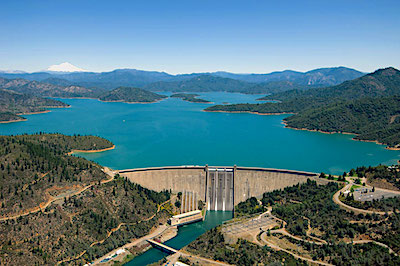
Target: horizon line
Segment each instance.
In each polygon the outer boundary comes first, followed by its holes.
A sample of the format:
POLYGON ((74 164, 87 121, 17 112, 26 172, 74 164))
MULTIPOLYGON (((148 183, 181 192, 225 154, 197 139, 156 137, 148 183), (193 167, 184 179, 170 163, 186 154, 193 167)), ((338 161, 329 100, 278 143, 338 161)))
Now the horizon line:
POLYGON ((34 71, 14 70, 0 70, 0 73, 13 74, 32 74, 39 73, 62 74, 85 73, 107 73, 119 70, 133 70, 147 72, 151 72, 164 73, 170 75, 176 76, 180 75, 203 74, 227 73, 231 74, 244 75, 253 75, 251 74, 259 75, 277 73, 289 71, 300 73, 305 73, 316 70, 324 69, 341 68, 345 68, 357 71, 363 73, 370 73, 380 69, 392 67, 393 66, 379 67, 372 71, 362 71, 355 68, 342 65, 338 66, 329 66, 313 68, 305 71, 294 70, 292 69, 276 70, 269 72, 231 72, 224 70, 220 70, 200 72, 173 73, 162 70, 156 70, 142 69, 126 67, 120 68, 116 68, 111 70, 103 71, 74 71, 70 72, 66 71, 50 71, 45 69, 43 70, 34 71))

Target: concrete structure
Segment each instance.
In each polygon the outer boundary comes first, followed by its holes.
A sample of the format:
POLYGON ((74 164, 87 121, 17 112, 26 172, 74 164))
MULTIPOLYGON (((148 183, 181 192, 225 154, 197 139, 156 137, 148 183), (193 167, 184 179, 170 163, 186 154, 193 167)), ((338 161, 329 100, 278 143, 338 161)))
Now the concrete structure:
MULTIPOLYGON (((196 197, 206 203, 209 210, 232 210, 235 205, 251 197, 261 198, 264 192, 271 191, 300 183, 304 183, 308 179, 314 180, 321 184, 325 184, 330 181, 326 179, 318 178, 318 174, 308 172, 287 170, 266 168, 226 166, 175 166, 171 167, 159 167, 123 170, 118 171, 120 175, 126 177, 131 181, 153 190, 160 191, 167 189, 175 193, 186 191, 193 193, 192 200, 196 197)), ((189 202, 189 195, 187 202, 185 198, 185 212, 188 206, 193 206, 189 202)))
POLYGON ((206 165, 207 181, 206 195, 207 209, 210 210, 233 210, 234 194, 234 169, 230 168, 208 168, 206 165))
POLYGON ((197 197, 198 199, 197 192, 193 191, 188 191, 184 190, 182 193, 181 200, 181 213, 189 212, 191 211, 198 210, 198 202, 197 197))
POLYGON ((165 245, 161 243, 155 241, 151 239, 146 240, 154 247, 159 249, 163 251, 168 253, 173 254, 178 252, 179 251, 171 247, 165 245))
POLYGON ((172 226, 178 226, 196 222, 202 220, 203 218, 202 214, 200 210, 196 210, 188 212, 173 216, 169 220, 169 224, 172 226))

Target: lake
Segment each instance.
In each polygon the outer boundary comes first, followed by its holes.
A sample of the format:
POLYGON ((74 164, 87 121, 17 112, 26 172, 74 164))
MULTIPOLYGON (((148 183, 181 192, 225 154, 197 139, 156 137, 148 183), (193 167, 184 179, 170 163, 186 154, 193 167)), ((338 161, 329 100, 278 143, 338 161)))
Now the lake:
MULTIPOLYGON (((0 134, 14 134, 42 132, 70 134, 94 134, 111 140, 117 147, 113 150, 100 153, 80 154, 86 158, 115 169, 176 165, 234 165, 279 168, 339 174, 361 165, 395 164, 400 158, 400 152, 388 150, 382 145, 351 140, 351 135, 317 133, 284 128, 282 121, 287 115, 276 115, 271 116, 241 113, 213 113, 201 111, 210 104, 189 103, 175 98, 169 98, 157 103, 146 104, 108 103, 90 99, 59 99, 71 105, 71 108, 53 109, 50 113, 31 115, 27 115, 28 121, 0 125, 0 134)), ((199 93, 201 98, 217 103, 254 103, 260 95, 247 95, 235 93, 215 92, 211 93, 199 93)))
MULTIPOLYGON (((0 134, 16 134, 41 132, 71 134, 93 134, 109 139, 117 146, 114 150, 98 153, 78 154, 86 158, 115 169, 122 169, 155 166, 184 165, 206 165, 225 166, 239 165, 289 169, 339 174, 361 165, 395 164, 400 158, 400 152, 388 150, 382 145, 351 140, 351 135, 317 133, 284 128, 282 121, 287 115, 272 116, 240 113, 212 113, 201 111, 210 104, 189 103, 175 98, 169 98, 157 103, 146 104, 107 103, 89 99, 59 99, 71 105, 72 108, 54 109, 49 113, 26 116, 29 121, 6 124, 0 124, 0 134)), ((188 244, 205 231, 232 217, 232 212, 208 212, 206 221, 181 227, 177 237, 165 243, 178 249, 188 244)), ((233 103, 255 103, 259 95, 248 95, 233 93, 216 92, 218 93, 199 93, 201 98, 212 101, 218 104, 226 102, 233 103)), ((162 259, 167 254, 155 249, 151 249, 135 259, 128 265, 145 265, 162 259)))

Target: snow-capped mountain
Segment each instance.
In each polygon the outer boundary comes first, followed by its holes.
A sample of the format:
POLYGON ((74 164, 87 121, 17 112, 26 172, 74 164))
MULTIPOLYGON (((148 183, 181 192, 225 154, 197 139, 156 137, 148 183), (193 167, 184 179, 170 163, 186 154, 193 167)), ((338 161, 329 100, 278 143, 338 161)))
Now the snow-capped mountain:
POLYGON ((83 69, 75 66, 67 62, 62 63, 57 65, 52 65, 47 68, 46 71, 59 72, 85 72, 87 71, 83 69))

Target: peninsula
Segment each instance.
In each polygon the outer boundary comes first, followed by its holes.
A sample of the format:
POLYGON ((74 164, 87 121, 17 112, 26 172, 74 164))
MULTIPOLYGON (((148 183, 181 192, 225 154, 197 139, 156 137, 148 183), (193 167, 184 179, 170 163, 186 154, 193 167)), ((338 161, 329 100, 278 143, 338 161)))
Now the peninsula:
POLYGON ((24 94, 9 90, 0 89, 0 122, 14 122, 27 120, 21 115, 26 114, 48 112, 48 108, 54 108, 69 107, 69 105, 59 101, 52 99, 38 97, 30 95, 24 94))

